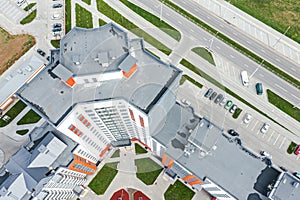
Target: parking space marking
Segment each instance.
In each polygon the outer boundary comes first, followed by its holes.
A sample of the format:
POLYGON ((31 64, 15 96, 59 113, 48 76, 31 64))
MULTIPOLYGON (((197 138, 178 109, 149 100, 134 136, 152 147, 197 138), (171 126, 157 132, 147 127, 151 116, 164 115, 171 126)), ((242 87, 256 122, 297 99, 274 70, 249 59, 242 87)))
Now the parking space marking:
POLYGON ((257 120, 256 122, 252 129, 250 130, 253 131, 258 122, 257 120))
POLYGON ((273 136, 274 132, 273 130, 270 136, 267 141, 269 142, 270 141, 272 136, 273 136))
POLYGON ((264 75, 260 73, 258 74, 262 77, 264 77, 264 75))
POLYGON ((236 58, 232 55, 230 55, 231 58, 236 58))
POLYGON ((215 47, 218 49, 220 49, 220 47, 218 46, 215 47))
POLYGON ((274 145, 275 145, 280 136, 279 133, 276 139, 273 144, 274 145))
POLYGON ((267 133, 262 134, 262 138, 263 138, 267 135, 266 134, 267 133))
POLYGON ((195 33, 195 32, 192 28, 191 30, 190 28, 191 32, 195 33))
POLYGON ((246 64, 243 65, 248 68, 249 66, 246 64))
POLYGON ((281 143, 279 147, 280 150, 281 148, 284 143, 286 139, 286 138, 285 136, 281 143))
POLYGON ((265 50, 263 49, 260 50, 265 53, 265 50))

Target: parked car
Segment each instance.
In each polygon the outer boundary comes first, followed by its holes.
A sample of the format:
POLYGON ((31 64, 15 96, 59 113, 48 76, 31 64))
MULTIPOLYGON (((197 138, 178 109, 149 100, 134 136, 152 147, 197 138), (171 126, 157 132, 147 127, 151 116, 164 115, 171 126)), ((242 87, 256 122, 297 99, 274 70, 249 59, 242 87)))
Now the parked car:
POLYGON ((262 95, 263 91, 262 83, 256 83, 256 91, 257 95, 262 95))
POLYGON ((234 103, 230 100, 229 99, 224 107, 227 111, 231 106, 231 105, 234 103))
POLYGON ((205 94, 204 97, 208 97, 212 94, 213 90, 212 88, 209 88, 205 94))
POLYGON ((234 113, 238 107, 238 106, 234 104, 229 111, 230 113, 234 113))
POLYGON ((58 32, 62 30, 60 27, 56 27, 58 28, 54 28, 53 27, 52 32, 58 32))
POLYGON ((215 104, 219 104, 223 98, 223 95, 221 94, 220 93, 214 101, 215 104))
POLYGON ((50 61, 50 56, 47 56, 46 60, 47 58, 47 61, 50 61))
POLYGON ((299 179, 300 179, 300 173, 296 172, 294 172, 293 175, 299 179))
POLYGON ((260 154, 263 156, 271 158, 271 155, 265 151, 260 151, 260 154))
POLYGON ((219 104, 220 106, 224 106, 225 105, 227 101, 226 97, 225 96, 219 104))
POLYGON ((294 151, 294 154, 298 155, 299 153, 300 155, 300 145, 297 145, 294 151))
POLYGON ((241 73, 241 77, 242 83, 244 86, 248 86, 249 84, 249 80, 248 76, 247 71, 242 71, 241 73))
POLYGON ((52 7, 53 8, 61 8, 62 6, 62 4, 58 3, 57 4, 53 4, 52 7))
POLYGON ((46 54, 45 52, 40 49, 37 49, 37 53, 44 57, 46 54))
POLYGON ((233 136, 239 136, 239 135, 235 130, 231 129, 227 131, 229 132, 228 133, 233 136))
POLYGON ((268 130, 270 126, 268 123, 264 123, 261 129, 260 130, 262 133, 266 133, 268 130))
POLYGON ((53 26, 53 28, 57 28, 62 26, 62 24, 60 23, 54 23, 53 26))
POLYGON ((248 113, 246 113, 243 121, 245 124, 248 124, 252 118, 252 115, 248 113))
POLYGON ((217 95, 216 91, 215 93, 214 91, 211 96, 208 98, 211 100, 213 100, 217 95))
POLYGON ((60 14, 58 13, 54 13, 51 17, 52 20, 55 20, 60 19, 60 14))

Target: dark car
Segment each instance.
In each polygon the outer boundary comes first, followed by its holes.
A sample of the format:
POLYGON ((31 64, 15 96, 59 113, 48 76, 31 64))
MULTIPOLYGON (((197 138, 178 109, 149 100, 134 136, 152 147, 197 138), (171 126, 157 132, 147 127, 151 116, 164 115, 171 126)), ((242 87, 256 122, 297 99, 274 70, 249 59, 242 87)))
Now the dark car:
POLYGON ((222 93, 221 95, 220 93, 214 101, 214 103, 218 104, 219 103, 222 101, 223 97, 222 93))
POLYGON ((54 25, 53 23, 53 28, 58 28, 62 26, 62 24, 60 23, 55 23, 54 25))
POLYGON ((293 175, 299 179, 300 179, 300 173, 296 172, 294 172, 293 175))
POLYGON ((41 56, 45 56, 47 54, 45 52, 40 49, 37 49, 37 54, 38 52, 41 56))
POLYGON ((54 29, 53 27, 52 32, 57 32, 61 31, 61 28, 59 27, 55 28, 54 29))
POLYGON ((257 95, 262 95, 263 91, 262 83, 256 83, 256 91, 257 95))
POLYGON ((238 107, 236 107, 238 106, 234 104, 229 111, 230 113, 234 113, 238 107))
POLYGON ((285 172, 289 171, 283 166, 279 166, 281 167, 279 168, 285 172))
POLYGON ((211 100, 213 100, 217 95, 216 91, 215 93, 214 91, 211 96, 208 98, 211 100))
POLYGON ((228 133, 233 136, 239 136, 239 135, 235 130, 231 129, 227 131, 229 132, 228 133))
POLYGON ((58 3, 57 4, 53 4, 52 8, 61 8, 62 6, 62 4, 58 3))
POLYGON ((208 89, 204 96, 204 97, 208 97, 212 94, 213 90, 211 87, 210 89, 208 89))

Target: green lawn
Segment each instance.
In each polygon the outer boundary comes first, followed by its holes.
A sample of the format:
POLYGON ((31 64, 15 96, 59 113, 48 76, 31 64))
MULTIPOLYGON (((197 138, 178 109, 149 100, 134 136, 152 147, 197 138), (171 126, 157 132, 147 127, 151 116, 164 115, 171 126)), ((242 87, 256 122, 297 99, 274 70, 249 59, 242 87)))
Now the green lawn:
POLYGON ((103 25, 107 24, 105 21, 99 18, 98 21, 99 19, 99 26, 103 26, 103 25))
POLYGON ((142 154, 147 153, 147 149, 146 151, 145 148, 141 147, 139 144, 135 143, 135 152, 138 156, 138 154, 142 154))
POLYGON ((20 100, 4 115, 8 115, 10 118, 11 119, 7 122, 2 119, 0 119, 0 127, 3 127, 10 123, 22 110, 26 108, 26 104, 25 104, 20 100))
POLYGON ((271 120, 284 128, 288 130, 288 129, 283 126, 279 123, 270 117, 266 114, 261 111, 251 104, 247 102, 247 101, 236 94, 229 89, 224 86, 213 78, 205 73, 201 70, 186 60, 184 59, 183 58, 180 62, 180 64, 181 64, 198 75, 210 82, 224 91, 230 95, 234 97, 245 104, 271 120))
POLYGON ((42 118, 35 112, 32 109, 28 111, 17 123, 17 125, 29 124, 36 123, 42 118))
POLYGON ((51 40, 51 43, 54 48, 59 48, 60 46, 60 40, 51 40))
POLYGON ((300 1, 298 0, 227 0, 232 4, 240 9, 256 18, 266 24, 272 27, 282 33, 284 33, 289 25, 291 27, 286 34, 286 35, 299 43, 300 43, 300 1))
POLYGON ((235 119, 237 119, 241 113, 242 111, 242 109, 241 108, 237 108, 235 112, 233 113, 232 117, 235 119))
POLYGON ((191 82, 193 84, 201 89, 203 86, 203 85, 195 80, 189 76, 185 74, 184 74, 181 79, 180 81, 180 85, 181 85, 187 80, 191 82))
POLYGON ((209 52, 206 48, 200 47, 196 47, 192 49, 192 51, 204 59, 210 63, 215 66, 215 63, 213 58, 211 52, 209 52))
POLYGON ((106 190, 117 174, 118 172, 117 167, 118 163, 117 162, 115 163, 109 163, 105 164, 88 186, 97 194, 99 195, 104 194, 106 190))
POLYGON ((89 5, 91 5, 91 0, 81 0, 84 2, 89 5))
POLYGON ((65 0, 65 33, 68 33, 71 29, 71 0, 65 0))
POLYGON ((31 22, 35 19, 37 11, 36 8, 34 11, 30 13, 30 14, 20 21, 21 24, 23 25, 31 22))
POLYGON ((291 143, 288 148, 287 151, 288 154, 292 154, 294 152, 297 145, 295 142, 291 142, 291 143))
POLYGON ((180 181, 178 180, 172 185, 170 185, 166 192, 164 194, 165 200, 191 200, 193 197, 195 193, 195 192, 190 189, 180 181))
POLYGON ((178 41, 180 41, 181 37, 181 36, 180 32, 171 26, 167 23, 162 20, 157 16, 152 14, 138 6, 132 3, 127 0, 120 0, 121 2, 133 11, 154 25, 173 38, 178 41))
POLYGON ((295 119, 299 122, 300 122, 300 109, 298 108, 293 108, 294 105, 293 105, 284 99, 273 92, 271 90, 267 89, 268 101, 275 106, 290 116, 295 119))
POLYGON ((112 158, 120 157, 120 150, 119 149, 115 150, 115 151, 111 157, 112 158))
POLYGON ((24 9, 25 11, 29 11, 30 9, 36 5, 36 3, 31 3, 27 5, 24 9))
MULTIPOLYGON (((170 1, 171 0, 159 0, 186 18, 190 21, 214 35, 228 44, 234 48, 247 56, 253 60, 258 63, 262 63, 263 59, 246 48, 240 45, 231 39, 219 32, 202 21, 188 12, 183 9, 170 1)), ((298 88, 300 88, 300 81, 291 76, 278 68, 274 66, 270 63, 264 60, 263 64, 261 66, 265 67, 267 69, 281 78, 298 88)), ((257 2, 261 2, 261 0, 254 0, 257 2)), ((266 0, 269 1, 271 0, 266 0)))
POLYGON ((138 178, 144 183, 147 185, 152 185, 163 169, 162 168, 162 167, 149 158, 142 158, 144 159, 139 159, 135 160, 135 163, 137 167, 137 178, 138 178))
POLYGON ((76 6, 75 5, 76 19, 76 26, 78 27, 89 28, 93 28, 93 23, 92 16, 91 12, 90 12, 84 8, 79 5, 80 4, 75 4, 76 6))
POLYGON ((20 135, 26 135, 24 134, 28 133, 29 130, 28 129, 24 129, 22 130, 17 130, 16 133, 20 135))
POLYGON ((100 12, 106 16, 122 26, 133 33, 140 37, 144 38, 144 40, 152 45, 167 55, 170 55, 172 50, 170 49, 166 46, 144 31, 138 27, 133 23, 124 17, 119 13, 107 4, 102 0, 97 0, 97 7, 100 12))

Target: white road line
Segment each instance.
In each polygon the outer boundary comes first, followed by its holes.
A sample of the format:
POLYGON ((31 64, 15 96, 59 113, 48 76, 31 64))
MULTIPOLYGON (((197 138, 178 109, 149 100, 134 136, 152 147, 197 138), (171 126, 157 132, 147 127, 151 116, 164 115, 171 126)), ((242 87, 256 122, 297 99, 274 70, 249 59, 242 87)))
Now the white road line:
POLYGON ((262 77, 264 77, 264 75, 260 73, 258 74, 262 77))
POLYGON ((265 50, 263 49, 260 50, 265 53, 265 50))
POLYGON ((192 28, 191 30, 190 28, 191 32, 195 33, 195 32, 192 28))
POLYGON ((236 58, 232 55, 230 55, 231 58, 236 58))
POLYGON ((237 33, 233 32, 234 35, 237 36, 237 33))
POLYGON ((249 41, 245 41, 249 44, 251 44, 251 42, 249 41))
POLYGON ((274 145, 275 145, 280 136, 279 134, 273 144, 274 145))
POLYGON ((207 16, 208 19, 211 19, 209 18, 211 17, 207 16))
POLYGON ((267 141, 269 142, 270 141, 272 136, 273 136, 274 132, 273 130, 270 136, 267 141))
POLYGON ((202 36, 203 40, 207 41, 207 38, 203 37, 202 36))
POLYGON ((300 100, 298 97, 293 94, 290 95, 294 96, 296 99, 300 100))
POLYGON ((185 4, 187 3, 185 1, 181 1, 185 4))
POLYGON ((220 49, 220 47, 218 46, 215 47, 218 49, 220 49))
POLYGON ((274 59, 277 60, 278 62, 282 62, 277 58, 274 59))
POLYGON ((252 129, 250 130, 253 131, 258 122, 257 120, 256 122, 252 129))
POLYGON ((182 25, 182 22, 180 21, 177 22, 182 25))
POLYGON ((284 143, 286 139, 285 136, 282 142, 279 147, 280 150, 281 148, 284 143))
POLYGON ((291 69, 291 70, 296 71, 296 69, 292 68, 291 69))
POLYGON ((264 138, 266 134, 263 134, 262 138, 264 138))
POLYGON ((282 89, 283 90, 287 92, 288 91, 277 84, 275 82, 275 86, 282 89))
POLYGON ((246 64, 243 65, 248 68, 249 66, 246 64))

